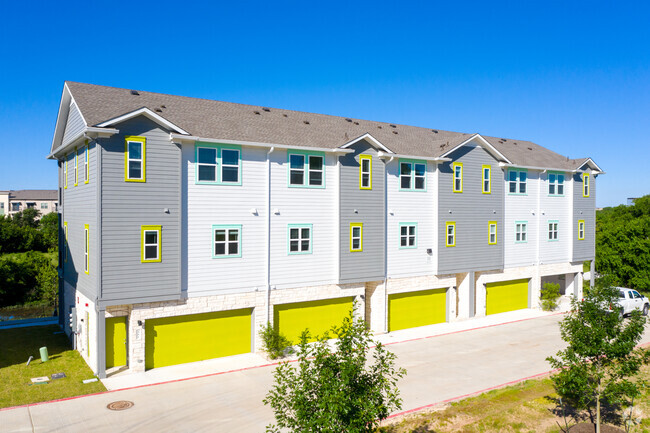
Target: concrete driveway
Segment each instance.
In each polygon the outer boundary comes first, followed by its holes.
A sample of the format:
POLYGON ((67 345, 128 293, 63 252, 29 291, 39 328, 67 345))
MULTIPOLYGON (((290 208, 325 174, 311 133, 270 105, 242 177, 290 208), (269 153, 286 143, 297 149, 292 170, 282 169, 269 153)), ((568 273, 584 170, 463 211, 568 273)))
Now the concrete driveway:
MULTIPOLYGON (((273 366, 266 366, 200 378, 118 391, 85 397, 0 411, 0 430, 15 432, 85 432, 93 431, 150 432, 263 432, 266 425, 273 420, 272 411, 260 402, 272 385, 273 366), (106 409, 106 404, 119 400, 129 400, 135 403, 134 407, 117 413, 106 409)), ((478 392, 547 372, 551 368, 544 359, 564 346, 559 335, 558 323, 563 316, 551 315, 495 326, 389 344, 389 348, 398 356, 399 365, 407 369, 409 375, 400 382, 400 390, 404 401, 403 412, 413 410, 478 392)), ((650 333, 647 328, 642 343, 650 343, 650 333)))

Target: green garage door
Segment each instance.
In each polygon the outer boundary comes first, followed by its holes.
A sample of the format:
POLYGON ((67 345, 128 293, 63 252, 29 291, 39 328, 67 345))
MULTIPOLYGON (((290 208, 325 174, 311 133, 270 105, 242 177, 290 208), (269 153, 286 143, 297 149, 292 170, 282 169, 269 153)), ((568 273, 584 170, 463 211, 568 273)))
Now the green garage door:
POLYGON ((106 349, 106 368, 110 368, 118 366, 123 366, 127 364, 127 352, 126 348, 127 336, 126 316, 123 317, 116 317, 106 318, 105 323, 106 349))
POLYGON ((524 279, 493 283, 487 283, 486 287, 487 291, 486 298, 486 314, 488 315, 528 308, 529 288, 528 279, 524 279))
POLYGON ((446 288, 444 289, 439 289, 411 292, 389 295, 388 299, 389 331, 392 331, 446 322, 446 288))
MULTIPOLYGON (((297 344, 303 331, 308 328, 310 332, 312 342, 317 337, 328 331, 334 326, 340 326, 344 318, 348 315, 352 308, 353 304, 353 297, 341 298, 276 305, 274 308, 274 322, 277 329, 289 339, 292 343, 297 344)), ((330 335, 331 339, 335 336, 330 335)))
POLYGON ((251 352, 252 309, 246 309, 188 315, 145 320, 145 368, 149 369, 245 353, 251 352))

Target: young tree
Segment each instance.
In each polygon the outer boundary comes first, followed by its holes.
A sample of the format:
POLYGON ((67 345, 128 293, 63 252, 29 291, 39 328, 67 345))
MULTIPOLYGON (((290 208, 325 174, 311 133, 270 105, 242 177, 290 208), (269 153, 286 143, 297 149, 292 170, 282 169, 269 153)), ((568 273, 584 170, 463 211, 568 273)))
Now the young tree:
POLYGON ((352 311, 339 327, 333 327, 332 332, 336 338, 334 352, 327 342, 327 333, 310 345, 308 330, 303 333, 298 349, 298 365, 282 362, 274 373, 275 384, 264 400, 264 404, 272 406, 277 424, 267 426, 267 432, 278 432, 281 427, 295 433, 367 433, 374 432, 380 420, 387 418, 391 411, 402 408, 397 381, 407 373, 404 369, 395 367, 396 356, 379 344, 372 349, 373 340, 363 320, 354 318, 352 311), (368 360, 370 350, 372 350, 372 363, 368 360))
POLYGON ((601 403, 613 404, 625 402, 625 400, 638 394, 636 384, 630 380, 636 375, 643 364, 648 362, 650 352, 640 348, 635 349, 644 331, 645 319, 637 310, 625 322, 615 305, 619 295, 618 290, 604 282, 599 284, 588 293, 583 301, 572 300, 572 310, 560 324, 562 339, 568 343, 568 347, 547 359, 553 367, 560 369, 552 378, 556 392, 566 401, 577 410, 588 410, 594 422, 592 409, 595 409, 597 433, 600 433, 601 411, 601 403))

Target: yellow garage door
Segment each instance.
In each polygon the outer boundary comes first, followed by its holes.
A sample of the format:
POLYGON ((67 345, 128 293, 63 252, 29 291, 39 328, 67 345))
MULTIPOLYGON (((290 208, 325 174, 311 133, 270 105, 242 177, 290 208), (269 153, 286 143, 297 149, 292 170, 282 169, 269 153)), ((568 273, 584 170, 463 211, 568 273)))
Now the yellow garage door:
POLYGON ((493 283, 488 283, 486 286, 487 291, 486 298, 486 314, 488 315, 528 308, 529 288, 528 279, 524 279, 493 283))
POLYGON ((127 361, 127 352, 126 348, 127 338, 127 334, 126 317, 113 317, 109 318, 106 318, 105 325, 106 347, 106 368, 126 365, 127 361))
POLYGON ((252 309, 234 310, 145 320, 145 365, 146 369, 186 363, 251 352, 252 309))
POLYGON ((392 331, 446 322, 446 288, 388 295, 389 331, 392 331))
MULTIPOLYGON (((340 326, 344 318, 348 315, 352 308, 353 304, 353 298, 351 297, 276 305, 274 308, 274 322, 277 329, 293 343, 298 344, 301 334, 305 329, 309 329, 311 336, 311 341, 328 331, 334 326, 340 326)), ((330 334, 330 338, 335 337, 330 334)))

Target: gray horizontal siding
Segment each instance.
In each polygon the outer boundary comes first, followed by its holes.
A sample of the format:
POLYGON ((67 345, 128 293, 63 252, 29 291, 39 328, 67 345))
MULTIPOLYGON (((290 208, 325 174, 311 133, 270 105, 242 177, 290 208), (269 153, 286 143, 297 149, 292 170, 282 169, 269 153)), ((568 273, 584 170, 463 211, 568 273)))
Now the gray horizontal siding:
POLYGON ((596 180, 594 174, 590 172, 590 197, 583 197, 583 181, 581 175, 577 173, 573 175, 574 188, 573 189, 573 215, 572 222, 574 229, 572 238, 573 246, 573 254, 572 261, 580 261, 591 260, 595 258, 595 210, 596 180), (585 239, 579 241, 578 224, 579 220, 585 220, 585 239))
POLYGON ((163 130, 155 123, 142 116, 117 125, 121 133, 102 142, 102 290, 101 297, 104 304, 141 302, 180 298, 180 195, 181 185, 180 166, 181 153, 179 148, 170 142, 168 132, 163 130), (124 140, 127 135, 146 136, 146 182, 125 182, 124 140), (161 262, 141 263, 141 225, 162 225, 161 262))
POLYGON ((378 280, 384 278, 384 252, 385 210, 384 206, 385 194, 384 178, 385 174, 385 165, 377 156, 377 151, 365 141, 360 141, 351 147, 356 152, 340 157, 340 178, 340 283, 378 280), (372 190, 360 190, 359 185, 359 154, 367 154, 372 155, 372 190), (353 221, 363 223, 363 252, 350 252, 350 225, 353 221))
POLYGON ((438 262, 438 274, 497 269, 504 268, 504 190, 503 173, 496 160, 482 148, 471 143, 451 154, 452 161, 440 165, 439 179, 438 262), (452 166, 453 162, 463 162, 463 193, 453 193, 453 179, 452 166), (491 194, 482 194, 481 181, 482 165, 491 165, 491 194), (453 220, 456 224, 456 247, 446 247, 445 223, 453 220), (497 245, 488 245, 488 221, 497 221, 497 245))
POLYGON ((62 144, 64 146, 70 143, 77 136, 83 131, 86 126, 80 112, 75 104, 71 104, 68 115, 65 129, 63 137, 62 144))
POLYGON ((84 183, 85 169, 85 152, 81 151, 78 158, 78 184, 74 187, 74 152, 67 155, 68 165, 68 187, 64 189, 63 170, 63 163, 59 169, 61 182, 60 186, 63 198, 62 215, 62 224, 67 221, 68 231, 68 249, 67 260, 63 264, 63 278, 70 284, 91 300, 95 300, 98 295, 98 262, 97 199, 97 145, 92 141, 89 146, 89 183, 84 183), (84 224, 89 224, 89 259, 90 263, 89 274, 85 274, 84 270, 85 250, 84 245, 85 239, 84 224))

